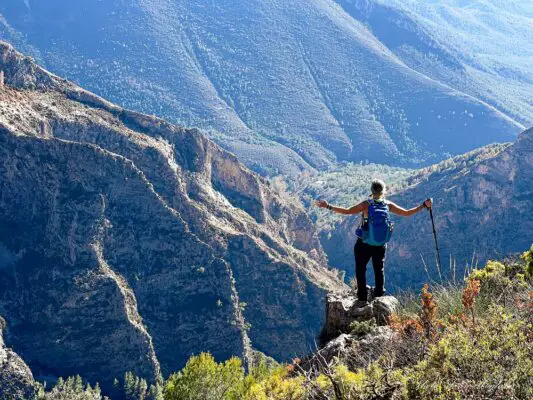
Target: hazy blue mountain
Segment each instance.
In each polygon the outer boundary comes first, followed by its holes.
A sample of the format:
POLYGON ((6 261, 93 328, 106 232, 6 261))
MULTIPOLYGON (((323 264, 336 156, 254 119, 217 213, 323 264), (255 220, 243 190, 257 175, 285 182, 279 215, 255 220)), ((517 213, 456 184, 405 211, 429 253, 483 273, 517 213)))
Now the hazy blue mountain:
MULTIPOLYGON (((380 13, 371 21, 358 10, 360 3, 379 8, 379 3, 322 0, 304 1, 231 1, 191 2, 183 0, 148 0, 109 2, 89 0, 82 3, 63 0, 15 0, 0 5, 0 35, 34 56, 54 72, 73 80, 121 105, 166 117, 181 124, 200 126, 221 145, 237 154, 246 164, 263 173, 293 173, 309 167, 324 167, 340 160, 355 161, 362 160, 408 166, 425 165, 494 141, 510 141, 523 127, 519 122, 475 97, 481 90, 467 90, 467 85, 476 86, 463 59, 439 44, 439 37, 426 28, 426 23, 396 13, 411 36, 402 36, 396 19, 380 13), (410 41, 417 53, 394 43, 394 37, 401 42, 410 41), (464 87, 444 78, 455 74, 464 87), (418 60, 429 50, 428 60, 418 60)), ((515 116, 522 112, 511 104, 500 109, 515 116)))
POLYGON ((530 99, 533 88, 533 69, 531 65, 533 53, 533 1, 529 0, 477 0, 473 1, 457 0, 436 1, 432 0, 380 0, 374 1, 338 0, 348 12, 366 23, 377 37, 409 66, 453 87, 486 101, 526 125, 533 124, 533 104, 530 99))

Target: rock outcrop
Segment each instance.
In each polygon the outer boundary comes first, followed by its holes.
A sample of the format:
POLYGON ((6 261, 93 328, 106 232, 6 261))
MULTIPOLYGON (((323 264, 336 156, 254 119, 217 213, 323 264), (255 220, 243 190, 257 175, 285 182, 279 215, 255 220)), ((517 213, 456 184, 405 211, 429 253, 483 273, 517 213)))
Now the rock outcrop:
POLYGON ((321 346, 314 353, 307 357, 299 364, 303 370, 318 372, 330 366, 333 362, 342 361, 353 369, 367 367, 371 362, 376 360, 392 346, 396 335, 395 331, 388 326, 389 317, 398 310, 398 300, 392 296, 386 296, 374 298, 370 298, 368 304, 363 306, 358 306, 356 296, 349 291, 331 293, 327 294, 326 320, 321 337, 321 346))
POLYGON ((361 307, 357 305, 357 297, 352 292, 334 292, 327 295, 326 318, 326 322, 323 331, 323 337, 327 340, 343 333, 350 333, 351 329, 351 325, 354 321, 357 322, 374 321, 377 326, 386 326, 391 315, 396 312, 398 305, 398 300, 392 296, 386 296, 371 298, 367 305, 361 307))
POLYGON ((3 339, 3 331, 5 328, 5 322, 0 316, 0 400, 27 399, 33 398, 36 392, 35 382, 32 374, 29 368, 24 362, 12 349, 6 348, 3 339))
POLYGON ((297 202, 279 195, 264 180, 240 164, 237 158, 204 137, 198 130, 179 128, 160 119, 122 109, 46 71, 5 43, 0 43, 0 68, 5 74, 5 85, 0 92, 0 312, 11 326, 5 341, 21 355, 35 373, 55 376, 80 374, 92 382, 99 380, 104 387, 128 370, 153 382, 158 375, 181 369, 189 355, 209 350, 220 360, 236 354, 248 359, 253 348, 282 361, 311 346, 325 319, 324 293, 344 288, 335 271, 327 270, 327 261, 312 223, 297 202))

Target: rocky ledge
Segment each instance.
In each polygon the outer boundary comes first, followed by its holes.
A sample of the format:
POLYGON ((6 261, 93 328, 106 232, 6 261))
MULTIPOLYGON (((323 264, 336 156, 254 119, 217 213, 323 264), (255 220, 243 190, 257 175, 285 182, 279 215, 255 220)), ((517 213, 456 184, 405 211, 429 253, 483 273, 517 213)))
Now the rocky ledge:
POLYGON ((389 318, 397 309, 398 305, 398 300, 392 296, 384 296, 375 298, 371 298, 368 304, 362 307, 357 306, 357 298, 352 292, 332 292, 327 295, 326 320, 322 337, 327 340, 337 337, 339 334, 351 332, 354 322, 369 322, 373 323, 377 326, 386 326, 389 318))
POLYGON ((36 391, 34 378, 29 368, 25 363, 15 352, 10 349, 5 347, 3 337, 3 332, 6 324, 2 317, 0 317, 0 400, 32 398, 36 391))
POLYGON ((368 304, 362 307, 358 305, 357 298, 353 292, 346 291, 342 292, 332 292, 327 295, 326 302, 326 321, 321 336, 321 344, 320 349, 304 359, 300 366, 306 371, 319 371, 327 367, 335 360, 341 360, 352 369, 362 368, 367 366, 385 352, 394 341, 396 333, 392 328, 388 326, 389 317, 396 312, 399 304, 398 300, 392 296, 386 296, 374 298, 370 297, 368 304))

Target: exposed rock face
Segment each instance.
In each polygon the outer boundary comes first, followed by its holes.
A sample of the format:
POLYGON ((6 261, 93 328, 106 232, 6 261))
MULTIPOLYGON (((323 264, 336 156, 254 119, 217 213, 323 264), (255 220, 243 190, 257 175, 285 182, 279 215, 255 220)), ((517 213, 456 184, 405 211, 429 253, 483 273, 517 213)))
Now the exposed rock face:
POLYGON ((372 362, 376 360, 393 345, 396 335, 393 329, 388 326, 388 317, 397 311, 398 301, 394 296, 386 296, 375 298, 370 298, 368 304, 362 307, 357 305, 357 299, 355 295, 347 290, 343 292, 329 293, 327 297, 326 320, 321 337, 323 346, 314 353, 304 359, 300 366, 307 371, 320 371, 335 360, 340 360, 354 369, 366 367, 372 362), (353 323, 364 325, 363 329, 354 329, 353 323))
POLYGON ((311 368, 319 369, 324 366, 324 362, 329 363, 334 360, 341 360, 353 370, 366 367, 387 351, 397 337, 393 329, 388 326, 379 326, 362 335, 342 334, 330 341, 313 356, 305 360, 302 367, 305 371, 311 368))
POLYGON ((350 333, 350 324, 355 321, 365 321, 374 320, 377 324, 383 326, 388 324, 388 318, 398 309, 398 300, 392 296, 386 296, 374 298, 366 305, 361 307, 357 305, 357 298, 354 294, 347 292, 342 292, 338 293, 330 293, 327 295, 326 318, 326 323, 323 330, 323 334, 326 339, 332 338, 342 333, 350 333))
POLYGON ((298 205, 277 195, 266 182, 196 130, 183 129, 156 118, 121 109, 45 71, 4 43, 0 43, 0 68, 5 74, 6 87, 0 89, 0 309, 11 326, 6 341, 18 351, 35 372, 56 375, 78 374, 105 385, 128 370, 153 381, 158 374, 178 370, 191 354, 210 350, 219 360, 234 355, 248 356, 253 348, 281 360, 308 349, 321 327, 325 313, 323 299, 327 290, 340 290, 344 286, 326 266, 326 258, 310 220, 298 205))
POLYGON ((19 356, 12 350, 5 347, 3 340, 3 331, 5 327, 5 322, 0 316, 0 400, 27 399, 33 398, 36 391, 34 378, 29 368, 19 356))
MULTIPOLYGON (((533 128, 520 134, 513 144, 492 145, 446 161, 423 170, 413 178, 409 188, 390 198, 404 207, 414 207, 430 196, 434 198, 434 216, 443 266, 439 274, 436 268, 436 254, 430 217, 427 212, 421 212, 411 218, 395 217, 395 232, 388 248, 385 270, 388 287, 417 287, 430 280, 451 279, 462 280, 466 266, 483 266, 488 258, 499 259, 509 254, 520 252, 531 245, 533 194, 533 128)), ((353 244, 358 218, 350 218, 339 224, 325 240, 330 243, 324 246, 334 248, 330 255, 331 265, 353 272, 353 244)))

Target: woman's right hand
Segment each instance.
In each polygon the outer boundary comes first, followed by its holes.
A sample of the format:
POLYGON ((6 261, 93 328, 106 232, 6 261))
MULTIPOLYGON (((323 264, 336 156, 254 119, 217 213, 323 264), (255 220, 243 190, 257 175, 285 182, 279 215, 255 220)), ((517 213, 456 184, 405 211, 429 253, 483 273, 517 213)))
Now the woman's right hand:
POLYGON ((326 200, 316 200, 314 204, 316 206, 320 208, 327 208, 329 204, 328 203, 326 200))

